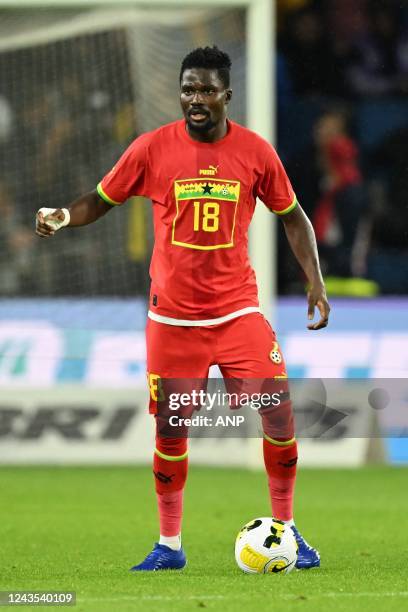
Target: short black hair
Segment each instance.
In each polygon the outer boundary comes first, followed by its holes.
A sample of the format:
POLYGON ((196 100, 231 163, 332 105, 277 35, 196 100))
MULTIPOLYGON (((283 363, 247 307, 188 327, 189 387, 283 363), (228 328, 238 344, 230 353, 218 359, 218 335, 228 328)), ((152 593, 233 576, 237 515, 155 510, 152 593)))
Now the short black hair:
POLYGON ((231 60, 228 54, 219 49, 217 46, 207 47, 200 47, 193 50, 184 57, 181 66, 179 80, 181 82, 184 71, 193 68, 203 68, 213 70, 217 70, 220 79, 225 87, 227 89, 230 85, 230 78, 231 60))

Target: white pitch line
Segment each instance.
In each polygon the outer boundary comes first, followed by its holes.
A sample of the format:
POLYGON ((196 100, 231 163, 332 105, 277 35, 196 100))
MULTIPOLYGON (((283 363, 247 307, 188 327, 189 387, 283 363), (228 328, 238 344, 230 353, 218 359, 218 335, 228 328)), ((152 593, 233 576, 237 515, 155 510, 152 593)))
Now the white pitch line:
POLYGON ((323 593, 319 595, 316 595, 316 597, 336 597, 340 596, 357 597, 408 597, 408 591, 402 591, 398 592, 355 592, 357 593, 349 592, 333 592, 323 593))
POLYGON ((91 598, 77 598, 75 603, 92 602, 115 601, 155 601, 194 600, 198 599, 215 600, 231 599, 234 597, 228 597, 221 595, 206 595, 179 596, 159 596, 134 596, 112 597, 101 598, 97 597, 91 598))
MULTIPOLYGON (((95 602, 143 601, 166 601, 209 600, 221 600, 242 599, 242 595, 233 596, 213 595, 206 595, 176 596, 138 596, 106 597, 77 598, 76 603, 95 602)), ((330 592, 312 595, 294 594, 280 594, 279 598, 290 600, 296 600, 300 598, 311 599, 345 597, 391 598, 392 597, 408 597, 408 591, 392 592, 340 592, 330 592)))

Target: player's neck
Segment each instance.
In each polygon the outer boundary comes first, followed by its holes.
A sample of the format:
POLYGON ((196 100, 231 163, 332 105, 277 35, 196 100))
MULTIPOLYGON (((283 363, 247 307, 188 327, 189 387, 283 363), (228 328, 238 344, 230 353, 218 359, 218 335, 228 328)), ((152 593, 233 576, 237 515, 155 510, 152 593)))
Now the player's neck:
POLYGON ((221 139, 225 137, 228 131, 228 126, 227 121, 225 118, 224 120, 206 132, 202 132, 196 131, 186 124, 186 129, 189 136, 194 140, 199 142, 210 143, 214 143, 221 139))

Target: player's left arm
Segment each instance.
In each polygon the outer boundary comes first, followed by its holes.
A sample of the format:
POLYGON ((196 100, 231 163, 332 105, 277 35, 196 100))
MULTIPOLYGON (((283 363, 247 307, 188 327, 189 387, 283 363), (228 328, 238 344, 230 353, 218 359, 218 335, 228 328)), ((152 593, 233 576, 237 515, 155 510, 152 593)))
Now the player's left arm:
POLYGON ((282 219, 291 249, 306 274, 309 283, 308 298, 308 319, 313 321, 316 305, 320 313, 320 320, 307 326, 311 330, 318 330, 327 327, 330 309, 327 299, 324 283, 321 272, 314 229, 310 221, 302 209, 298 202, 292 186, 281 161, 275 149, 266 141, 258 142, 259 148, 262 152, 263 168, 255 193, 265 204, 268 208, 282 219))
POLYGON ((307 326, 311 330, 316 330, 324 328, 328 325, 330 307, 328 302, 324 283, 320 268, 319 258, 314 230, 312 224, 298 202, 294 209, 280 217, 284 225, 285 230, 291 249, 306 275, 309 283, 308 296, 308 316, 309 320, 313 320, 316 306, 320 314, 320 320, 307 326))

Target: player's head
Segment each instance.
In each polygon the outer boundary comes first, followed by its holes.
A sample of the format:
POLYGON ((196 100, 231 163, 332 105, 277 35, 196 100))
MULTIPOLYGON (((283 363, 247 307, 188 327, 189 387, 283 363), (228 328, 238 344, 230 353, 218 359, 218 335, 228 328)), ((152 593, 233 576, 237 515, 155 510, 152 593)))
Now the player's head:
POLYGON ((231 61, 228 55, 217 47, 197 48, 190 52, 182 61, 180 73, 180 98, 182 109, 190 130, 197 132, 204 133, 209 131, 222 121, 225 121, 226 113, 226 108, 233 94, 230 88, 230 75, 231 61))

